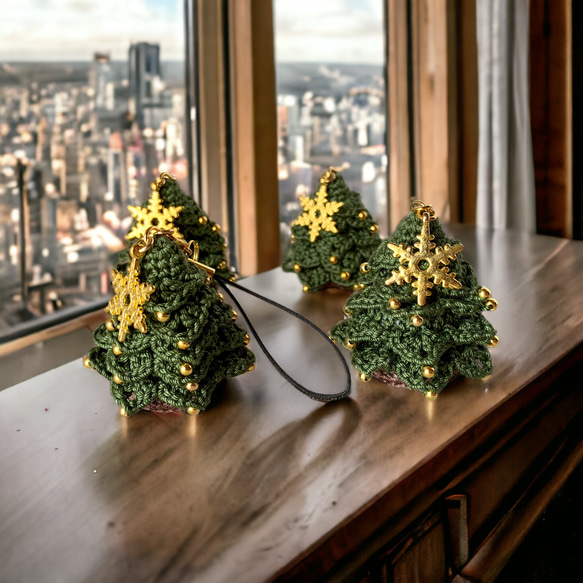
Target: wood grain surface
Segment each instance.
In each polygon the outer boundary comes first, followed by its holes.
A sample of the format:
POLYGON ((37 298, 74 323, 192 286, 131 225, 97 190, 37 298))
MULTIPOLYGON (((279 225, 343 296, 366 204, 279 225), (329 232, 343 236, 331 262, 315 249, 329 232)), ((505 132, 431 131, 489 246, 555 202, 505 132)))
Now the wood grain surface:
MULTIPOLYGON (((309 567, 309 575, 296 580, 318 579, 346 554, 354 551, 365 539, 442 481, 476 442, 504 420, 510 404, 527 398, 533 382, 583 343, 583 242, 457 226, 447 229, 465 244, 464 256, 476 266, 480 283, 490 288, 501 307, 487 316, 497 329, 501 344, 493 350, 494 373, 487 382, 457 379, 433 402, 416 393, 375 382, 361 383, 354 374, 353 398, 326 405, 311 401, 281 379, 251 340, 257 355, 257 369, 222 385, 214 408, 196 417, 142 413, 130 419, 119 417, 106 380, 77 360, 0 393, 0 582, 41 581, 142 581, 253 582, 285 577, 309 567)), ((323 392, 340 390, 344 378, 332 350, 305 326, 271 307, 240 295, 254 324, 281 364, 311 388, 323 392)), ((246 285, 299 311, 327 331, 340 318, 348 292, 302 293, 298 277, 277 269, 245 280, 246 285)))

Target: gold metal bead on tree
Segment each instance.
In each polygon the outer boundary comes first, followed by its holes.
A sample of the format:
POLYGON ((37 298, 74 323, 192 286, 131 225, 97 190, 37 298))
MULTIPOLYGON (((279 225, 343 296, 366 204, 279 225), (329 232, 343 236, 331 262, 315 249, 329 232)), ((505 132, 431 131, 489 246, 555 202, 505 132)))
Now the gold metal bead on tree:
POLYGON ((360 268, 359 269, 362 274, 365 274, 369 272, 370 270, 368 262, 363 262, 360 266, 360 268))
POLYGON ((248 371, 248 372, 253 371, 255 368, 255 363, 253 363, 249 366, 248 371))
POLYGON ((491 297, 491 293, 489 289, 485 287, 483 287, 479 289, 478 294, 481 299, 487 299, 491 297))
POLYGON ((181 350, 185 350, 189 348, 190 347, 190 343, 186 341, 182 340, 178 340, 180 341, 177 341, 177 347, 181 350))
POLYGON ((296 272, 300 272, 301 270, 301 266, 299 264, 295 263, 294 266, 294 271, 296 272))
POLYGON ((235 275, 232 276, 228 279, 232 282, 235 282, 237 278, 236 277, 235 275))
POLYGON ((353 314, 354 310, 350 309, 349 309, 345 306, 344 305, 343 311, 345 315, 349 316, 353 314))
POLYGON ((192 392, 196 391, 199 387, 198 383, 193 382, 189 382, 188 384, 187 382, 186 388, 187 390, 192 392))
POLYGON ((200 411, 200 410, 197 409, 193 407, 188 407, 187 410, 187 414, 190 415, 198 415, 200 411))
POLYGON ((352 342, 347 338, 344 343, 347 349, 352 350, 355 348, 356 345, 357 344, 352 342))
POLYGON ((496 347, 499 343, 499 338, 496 334, 487 344, 488 347, 493 348, 491 347, 496 347))
POLYGON ((200 218, 199 216, 198 222, 202 225, 204 225, 208 223, 208 218, 205 216, 201 216, 200 218))
POLYGON ((116 374, 114 374, 113 377, 113 381, 117 384, 123 384, 123 380, 116 374))
POLYGON ((418 327, 422 326, 424 320, 422 316, 417 314, 411 317, 411 322, 413 326, 418 327))
POLYGON ((365 289, 366 285, 362 283, 358 283, 353 285, 353 290, 356 291, 357 291, 365 289))
POLYGON ((350 272, 346 271, 342 271, 340 275, 341 279, 346 280, 348 280, 350 277, 350 272))
POLYGON ((187 376, 191 374, 192 374, 193 370, 192 364, 188 363, 183 363, 180 367, 180 372, 183 376, 187 376))
POLYGON ((372 234, 376 234, 378 232, 379 228, 377 224, 373 224, 370 228, 371 235, 372 234))
POLYGON ((308 293, 310 291, 308 286, 306 285, 304 285, 303 288, 302 287, 304 293, 308 293))
POLYGON ((338 257, 332 255, 332 256, 329 257, 329 260, 331 264, 337 264, 339 260, 338 257))
POLYGON ((491 298, 489 299, 488 299, 485 306, 487 311, 494 311, 496 310, 498 306, 498 302, 495 299, 491 298))
POLYGON ((217 295, 219 299, 220 302, 223 302, 224 301, 224 297, 222 293, 218 292, 217 295))
POLYGON ((110 319, 106 322, 105 326, 108 331, 115 331, 115 324, 113 320, 114 319, 110 319))
POLYGON ((401 306, 401 305, 400 301, 396 298, 391 298, 388 303, 390 308, 393 310, 399 309, 401 306))
POLYGON ((434 400, 437 398, 438 394, 434 392, 430 391, 428 391, 424 393, 424 395, 425 397, 430 400, 434 400))
POLYGON ((359 375, 360 380, 363 382, 368 382, 370 381, 370 377, 363 372, 362 371, 359 375))
POLYGON ((487 375, 480 380, 485 381, 486 381, 490 379, 491 377, 491 375, 487 375))
POLYGON ((83 359, 83 365, 87 368, 92 368, 91 362, 88 356, 84 356, 83 359))
POLYGON ((120 416, 127 417, 127 413, 125 409, 126 408, 120 407, 119 412, 120 416))
POLYGON ((220 269, 225 269, 227 265, 226 262, 227 261, 222 260, 222 261, 218 263, 217 268, 220 269))
POLYGON ((232 320, 236 320, 238 316, 237 312, 233 310, 232 310, 231 314, 232 320))
POLYGON ((244 345, 248 345, 250 342, 250 336, 247 334, 245 334, 244 341, 243 340, 244 345))
POLYGON ((167 314, 163 312, 159 311, 156 314, 156 318, 159 322, 163 323, 167 322, 170 318, 170 314, 167 314))
POLYGON ((211 228, 213 232, 219 232, 221 228, 222 227, 218 224, 214 224, 211 228))
POLYGON ((366 219, 368 215, 366 211, 360 211, 358 214, 358 219, 360 220, 364 220, 366 219))
POLYGON ((434 377, 435 373, 435 368, 432 366, 427 365, 423 367, 423 371, 422 372, 424 378, 430 379, 434 377))
POLYGON ((118 345, 114 345, 112 349, 112 352, 117 356, 121 355, 123 353, 121 349, 118 345))

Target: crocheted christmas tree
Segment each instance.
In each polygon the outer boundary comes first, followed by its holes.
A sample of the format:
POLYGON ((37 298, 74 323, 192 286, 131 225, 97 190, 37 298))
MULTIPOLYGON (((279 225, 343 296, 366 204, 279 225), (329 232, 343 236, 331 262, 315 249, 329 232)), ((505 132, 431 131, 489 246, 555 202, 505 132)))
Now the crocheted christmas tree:
MULTIPOLYGON (((197 241, 200 251, 200 261, 216 270, 216 274, 227 279, 234 279, 234 275, 229 269, 225 252, 227 245, 220 231, 221 227, 216 223, 212 222, 198 204, 190 197, 183 193, 177 181, 167 173, 163 173, 151 184, 152 192, 148 200, 140 206, 127 206, 135 221, 125 237, 131 245, 145 234, 148 228, 152 226, 172 231, 175 236, 189 241, 193 240, 197 241)), ((128 250, 124 250, 120 255, 120 262, 127 262, 129 258, 128 250)))
POLYGON ((350 297, 344 308, 346 319, 333 327, 329 336, 352 350, 352 362, 364 382, 372 377, 420 391, 430 398, 435 398, 455 375, 460 374, 470 378, 481 379, 491 374, 491 360, 488 348, 498 345, 497 333, 482 314, 483 310, 494 310, 497 306, 488 289, 479 285, 472 266, 461 257, 462 244, 447 238, 432 208, 417 201, 412 206, 412 211, 399 225, 391 238, 380 246, 367 263, 362 264, 364 288, 350 297))
POLYGON ((130 249, 131 262, 125 274, 113 269, 114 296, 106 309, 112 317, 94 331, 95 346, 84 360, 86 366, 94 369, 111 382, 111 392, 123 415, 132 415, 143 409, 158 411, 184 411, 193 415, 209 407, 213 390, 223 378, 236 376, 254 368, 254 354, 246 348, 250 337, 235 322, 237 315, 210 284, 210 275, 184 254, 190 250, 186 244, 178 245, 166 231, 164 236, 155 234, 141 240, 130 249))
POLYGON ((337 173, 332 167, 321 176, 319 189, 309 197, 299 197, 303 211, 292 224, 291 233, 291 246, 283 263, 283 271, 296 271, 302 283, 304 292, 309 292, 328 287, 335 287, 359 289, 363 275, 359 271, 360 264, 369 258, 381 242, 378 232, 378 226, 363 205, 359 194, 351 190, 346 184, 341 174, 337 173))

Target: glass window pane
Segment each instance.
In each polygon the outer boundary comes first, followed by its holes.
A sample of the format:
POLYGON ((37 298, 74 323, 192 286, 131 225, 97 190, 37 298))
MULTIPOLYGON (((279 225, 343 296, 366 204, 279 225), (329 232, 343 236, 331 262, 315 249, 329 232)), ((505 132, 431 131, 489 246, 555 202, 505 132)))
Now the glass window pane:
POLYGON ((3 40, 0 51, 0 336, 27 321, 76 306, 83 307, 108 300, 110 270, 130 223, 127 205, 140 203, 150 194, 149 183, 162 171, 175 175, 188 193, 188 155, 185 146, 184 16, 182 0, 101 0, 97 2, 61 0, 51 3, 3 2, 3 40))
POLYGON ((315 191, 321 174, 330 166, 348 166, 343 172, 347 184, 361 195, 364 204, 377 220, 382 235, 387 236, 387 204, 386 105, 383 0, 274 0, 278 104, 280 211, 283 255, 289 246, 290 223, 300 213, 299 196, 315 191))

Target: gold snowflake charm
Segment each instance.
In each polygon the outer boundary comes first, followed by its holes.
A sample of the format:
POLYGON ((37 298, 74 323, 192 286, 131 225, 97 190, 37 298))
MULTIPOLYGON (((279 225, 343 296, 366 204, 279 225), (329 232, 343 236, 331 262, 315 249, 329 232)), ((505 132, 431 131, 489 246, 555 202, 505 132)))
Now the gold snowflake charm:
POLYGON ((147 332, 146 320, 142 307, 148 301, 150 296, 155 290, 154 286, 138 281, 139 266, 138 243, 129 250, 132 260, 126 276, 114 269, 112 271, 112 279, 115 295, 104 310, 114 316, 118 316, 118 340, 123 343, 131 325, 143 333, 147 332))
POLYGON ((390 243, 386 244, 393 252, 394 256, 399 258, 401 264, 398 271, 392 271, 392 277, 384 281, 387 286, 394 284, 401 285, 405 282, 411 284, 412 278, 417 279, 413 283, 414 293, 417 297, 417 304, 423 307, 426 303, 426 298, 431 295, 430 288, 434 287, 434 283, 450 289, 459 289, 463 286, 455 277, 455 273, 450 271, 447 266, 450 260, 456 260, 456 254, 463 250, 463 244, 457 244, 452 247, 447 243, 444 248, 438 247, 432 241, 435 237, 429 233, 429 223, 436 215, 431 207, 424 205, 416 207, 412 205, 412 211, 416 211, 418 216, 423 220, 421 233, 417 236, 418 241, 414 245, 418 251, 414 252, 412 247, 405 248, 403 244, 397 245, 390 243))
POLYGON ((328 201, 327 185, 335 179, 333 169, 329 168, 320 179, 320 186, 315 199, 308 197, 300 197, 300 202, 304 213, 297 218, 294 224, 310 227, 310 242, 314 242, 322 230, 334 233, 338 233, 336 224, 332 218, 344 204, 343 202, 332 202, 328 201))
POLYGON ((154 227, 165 230, 171 231, 176 238, 184 238, 174 225, 173 222, 178 216, 183 207, 164 207, 160 198, 159 190, 164 184, 166 178, 172 178, 169 174, 164 173, 151 184, 152 192, 146 207, 128 205, 128 209, 134 218, 136 223, 126 236, 127 240, 143 237, 150 227, 154 227))

